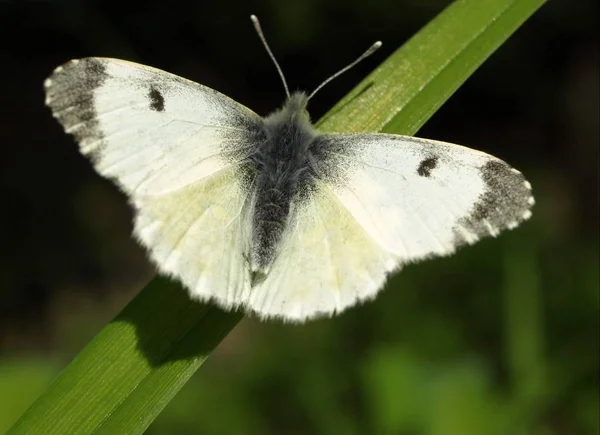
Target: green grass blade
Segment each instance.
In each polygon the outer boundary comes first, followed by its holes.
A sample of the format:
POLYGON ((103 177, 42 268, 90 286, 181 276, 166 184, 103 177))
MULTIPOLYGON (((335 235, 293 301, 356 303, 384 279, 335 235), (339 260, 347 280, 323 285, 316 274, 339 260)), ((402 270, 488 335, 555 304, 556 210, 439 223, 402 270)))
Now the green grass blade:
POLYGON ((225 336, 242 319, 242 313, 226 313, 211 306, 191 302, 183 289, 165 278, 157 277, 107 326, 98 334, 54 381, 48 389, 7 433, 16 434, 90 434, 142 433, 146 428, 225 336))
MULTIPOLYGON (((191 302, 181 287, 163 278, 156 278, 80 353, 11 429, 7 434, 141 434, 242 317, 242 313, 225 313, 214 307, 191 302)), ((544 0, 459 0, 451 5, 391 56, 327 114, 319 124, 320 131, 384 131, 412 135, 493 51, 500 45, 542 4, 544 0)))
POLYGON ((321 131, 350 132, 383 132, 413 135, 482 63, 528 18, 543 4, 545 0, 460 0, 453 3, 401 47, 326 114, 318 125, 321 131))

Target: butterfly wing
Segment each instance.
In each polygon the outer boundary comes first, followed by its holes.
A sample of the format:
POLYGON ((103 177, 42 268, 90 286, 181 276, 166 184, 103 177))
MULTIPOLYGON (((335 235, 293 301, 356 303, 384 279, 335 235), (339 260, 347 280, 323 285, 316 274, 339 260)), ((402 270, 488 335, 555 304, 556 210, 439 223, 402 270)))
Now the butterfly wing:
POLYGON ((308 199, 297 201, 290 219, 290 224, 269 274, 253 294, 249 304, 259 315, 276 316, 295 321, 340 311, 362 300, 373 298, 383 285, 388 274, 411 262, 434 256, 448 255, 464 244, 471 244, 486 236, 495 236, 504 229, 513 228, 531 215, 530 209, 534 202, 530 186, 521 173, 495 157, 468 148, 446 143, 402 136, 375 134, 333 134, 319 136, 310 159, 318 180, 308 199))
POLYGON ((243 213, 251 204, 250 190, 244 180, 244 161, 251 151, 262 119, 250 110, 214 90, 160 70, 121 60, 98 58, 88 58, 72 61, 56 69, 45 83, 47 104, 66 131, 75 137, 82 153, 90 158, 99 174, 114 180, 128 194, 136 212, 134 233, 148 249, 150 255, 161 271, 179 277, 195 298, 214 300, 225 308, 235 306, 240 299, 240 293, 249 290, 250 277, 244 256, 247 252, 250 229, 249 213, 243 213))

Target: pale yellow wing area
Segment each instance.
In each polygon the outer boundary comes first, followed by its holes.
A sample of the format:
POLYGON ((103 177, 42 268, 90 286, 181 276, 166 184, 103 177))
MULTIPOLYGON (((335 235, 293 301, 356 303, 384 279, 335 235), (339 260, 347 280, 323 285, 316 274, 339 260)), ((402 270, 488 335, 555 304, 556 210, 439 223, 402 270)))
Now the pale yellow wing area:
POLYGON ((333 314, 364 300, 373 299, 383 285, 388 273, 397 268, 399 264, 396 257, 378 246, 334 195, 327 185, 321 184, 310 198, 295 204, 288 227, 282 238, 276 258, 265 280, 253 287, 247 304, 249 308, 262 317, 276 317, 288 321, 300 322, 310 318, 333 314))
POLYGON ((163 195, 142 196, 135 198, 135 206, 138 211, 135 223, 134 233, 149 250, 150 255, 161 272, 177 277, 188 289, 193 298, 212 301, 225 308, 238 307, 247 296, 250 288, 250 278, 246 255, 249 250, 251 213, 247 211, 252 202, 240 183, 236 169, 228 169, 174 192, 163 195))

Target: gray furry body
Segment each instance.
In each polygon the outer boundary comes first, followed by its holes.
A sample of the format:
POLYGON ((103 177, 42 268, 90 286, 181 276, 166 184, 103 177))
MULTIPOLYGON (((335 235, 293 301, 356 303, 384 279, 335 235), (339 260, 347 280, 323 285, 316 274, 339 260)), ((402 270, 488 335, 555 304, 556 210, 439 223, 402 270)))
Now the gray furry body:
POLYGON ((307 192, 310 185, 316 175, 309 162, 312 149, 318 134, 311 124, 306 110, 307 98, 304 93, 293 93, 281 109, 264 118, 256 150, 250 158, 254 173, 255 199, 252 223, 252 271, 266 273, 275 256, 277 247, 289 218, 292 202, 298 199, 302 192, 307 192))

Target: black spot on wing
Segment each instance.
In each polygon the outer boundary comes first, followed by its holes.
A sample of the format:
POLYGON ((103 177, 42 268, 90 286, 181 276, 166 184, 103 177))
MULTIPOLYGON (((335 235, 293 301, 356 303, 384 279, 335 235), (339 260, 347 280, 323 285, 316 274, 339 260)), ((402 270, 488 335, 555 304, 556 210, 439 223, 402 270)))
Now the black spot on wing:
POLYGON ((163 96, 159 90, 155 86, 151 86, 148 95, 149 100, 150 98, 150 109, 160 112, 163 112, 165 108, 165 101, 163 96))
POLYGON ((421 161, 418 168, 417 169, 417 174, 423 177, 430 177, 431 173, 431 171, 435 168, 436 168, 438 162, 438 158, 436 157, 430 157, 421 161))
POLYGON ((93 58, 87 58, 78 60, 73 60, 57 68, 45 82, 46 104, 51 108, 53 115, 65 129, 81 144, 87 141, 95 142, 96 146, 89 148, 87 152, 89 156, 93 161, 98 159, 103 147, 102 141, 103 137, 98 124, 95 103, 95 91, 103 85, 108 77, 104 63, 100 60, 93 58))
POLYGON ((459 220, 454 230, 455 242, 460 245, 466 243, 464 232, 470 233, 478 238, 496 234, 505 229, 513 228, 531 216, 530 210, 534 203, 530 184, 520 172, 513 169, 504 162, 497 160, 490 160, 479 169, 486 188, 467 215, 459 220))

